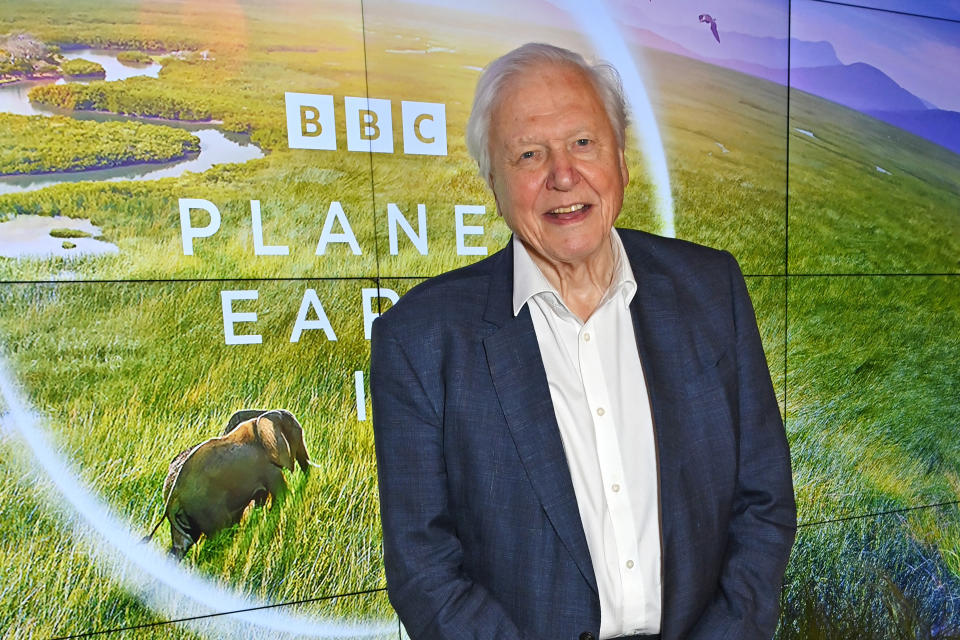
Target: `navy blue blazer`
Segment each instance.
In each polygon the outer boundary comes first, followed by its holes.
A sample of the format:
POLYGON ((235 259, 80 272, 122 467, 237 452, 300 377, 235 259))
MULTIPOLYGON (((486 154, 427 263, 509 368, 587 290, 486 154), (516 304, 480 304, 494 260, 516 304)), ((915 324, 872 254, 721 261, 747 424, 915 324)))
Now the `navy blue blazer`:
MULTIPOLYGON (((599 633, 600 611, 596 582, 532 321, 526 306, 516 318, 512 312, 513 251, 510 244, 494 256, 419 284, 372 325, 371 387, 388 594, 411 638, 416 640, 491 639, 577 640, 583 632, 599 633)), ((619 230, 638 284, 631 310, 653 415, 657 455, 662 555, 662 637, 666 640, 771 638, 776 625, 783 573, 795 535, 796 521, 788 446, 752 308, 739 267, 729 253, 636 231, 619 230)))

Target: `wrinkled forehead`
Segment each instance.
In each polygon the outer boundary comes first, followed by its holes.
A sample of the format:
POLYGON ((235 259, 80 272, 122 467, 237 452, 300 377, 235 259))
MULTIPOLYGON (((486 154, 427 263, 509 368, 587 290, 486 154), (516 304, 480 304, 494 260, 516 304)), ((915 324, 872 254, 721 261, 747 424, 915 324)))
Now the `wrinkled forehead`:
POLYGON ((501 109, 509 108, 512 100, 521 95, 529 99, 549 99, 551 89, 561 84, 576 86, 584 95, 584 99, 602 101, 592 79, 586 71, 570 63, 548 61, 530 63, 506 75, 497 92, 497 96, 492 106, 491 113, 494 119, 501 109))
POLYGON ((570 63, 545 62, 531 64, 515 71, 504 79, 497 93, 497 98, 490 111, 489 139, 501 138, 501 128, 508 128, 514 121, 525 116, 544 114, 562 116, 555 109, 560 96, 577 95, 576 101, 583 105, 592 105, 596 113, 606 125, 612 126, 602 100, 592 79, 586 71, 570 63))

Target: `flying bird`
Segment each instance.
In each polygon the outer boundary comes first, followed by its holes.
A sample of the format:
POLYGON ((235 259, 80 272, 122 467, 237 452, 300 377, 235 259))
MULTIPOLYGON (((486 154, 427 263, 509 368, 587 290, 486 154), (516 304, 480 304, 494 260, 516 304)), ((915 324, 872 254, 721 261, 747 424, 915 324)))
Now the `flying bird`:
POLYGON ((712 33, 719 44, 720 38, 718 32, 717 23, 716 19, 708 14, 699 14, 699 22, 709 24, 712 33))

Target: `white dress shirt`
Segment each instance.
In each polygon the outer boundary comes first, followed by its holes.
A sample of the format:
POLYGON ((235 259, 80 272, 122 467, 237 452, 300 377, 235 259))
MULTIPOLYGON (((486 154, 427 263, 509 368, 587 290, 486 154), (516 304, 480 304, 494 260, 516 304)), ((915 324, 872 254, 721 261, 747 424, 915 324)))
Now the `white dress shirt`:
POLYGON ((586 322, 582 322, 566 305, 515 236, 513 306, 515 317, 525 304, 529 306, 598 587, 601 607, 600 639, 661 631, 661 551, 658 506, 658 485, 652 417, 629 306, 638 286, 618 234, 611 230, 610 239, 615 256, 614 277, 597 308, 586 322))

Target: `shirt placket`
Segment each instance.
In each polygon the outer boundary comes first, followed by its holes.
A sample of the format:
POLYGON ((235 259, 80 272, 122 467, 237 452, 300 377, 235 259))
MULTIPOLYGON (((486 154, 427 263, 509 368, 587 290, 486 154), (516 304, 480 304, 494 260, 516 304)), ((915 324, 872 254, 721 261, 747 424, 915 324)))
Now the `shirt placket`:
POLYGON ((578 352, 581 378, 595 433, 600 475, 618 554, 617 567, 619 571, 623 600, 619 606, 622 616, 623 602, 642 602, 643 591, 638 554, 637 534, 624 472, 613 408, 600 358, 599 337, 596 333, 595 315, 581 329, 578 341, 578 352))

